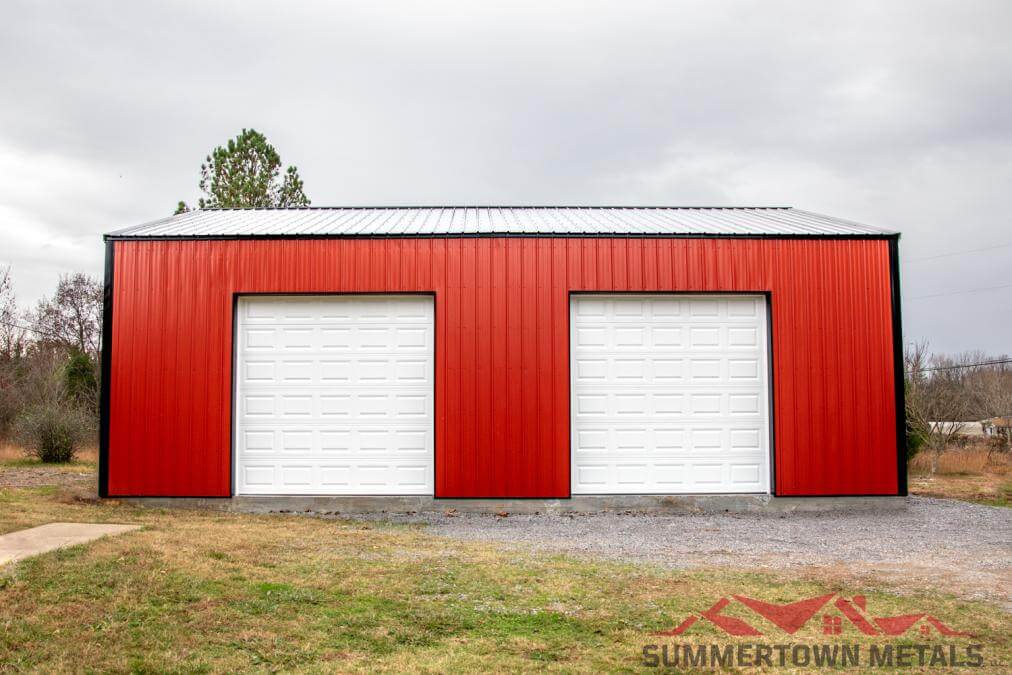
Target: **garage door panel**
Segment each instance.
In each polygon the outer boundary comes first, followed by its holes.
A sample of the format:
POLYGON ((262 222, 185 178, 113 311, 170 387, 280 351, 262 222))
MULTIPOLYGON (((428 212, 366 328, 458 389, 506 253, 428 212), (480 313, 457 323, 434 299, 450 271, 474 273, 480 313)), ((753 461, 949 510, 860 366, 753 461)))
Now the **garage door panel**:
POLYGON ((650 355, 665 351, 675 355, 690 353, 704 353, 717 351, 722 355, 729 351, 739 350, 746 356, 761 347, 762 336, 755 327, 729 324, 722 326, 703 325, 686 328, 659 325, 648 327, 620 326, 580 326, 576 331, 574 345, 579 348, 595 348, 615 352, 624 352, 630 356, 638 354, 650 355))
POLYGON ((275 433, 273 429, 255 430, 257 429, 246 429, 243 433, 242 441, 248 454, 258 453, 261 454, 274 452, 276 448, 275 439, 275 433))
POLYGON ((277 352, 282 349, 286 355, 294 353, 316 357, 337 353, 381 353, 395 351, 402 355, 413 352, 423 355, 432 349, 432 330, 426 325, 413 325, 397 328, 386 326, 377 325, 352 328, 337 327, 329 328, 294 326, 274 328, 260 327, 256 328, 242 327, 241 348, 251 352, 277 352))
POLYGON ((574 452, 587 457, 607 458, 612 453, 625 455, 634 452, 659 459, 666 457, 690 457, 695 452, 703 454, 716 449, 724 456, 748 457, 761 460, 765 450, 762 438, 763 430, 761 425, 747 427, 743 426, 709 425, 704 421, 675 424, 665 421, 653 421, 641 424, 606 423, 581 425, 574 435, 573 444, 574 452))
MULTIPOLYGON (((316 379, 317 365, 313 359, 306 358, 297 360, 288 359, 280 361, 273 370, 276 374, 276 380, 272 383, 276 384, 279 381, 283 383, 311 383, 316 379)), ((256 382, 271 383, 269 379, 263 378, 254 381, 256 382)))
POLYGON ((765 299, 751 296, 601 296, 577 296, 571 301, 572 342, 572 493, 761 492, 768 490, 768 424, 765 299))
POLYGON ((732 484, 739 485, 760 486, 761 482, 761 475, 762 467, 760 463, 745 464, 737 463, 732 463, 730 466, 730 479, 732 484))
POLYGON ((424 354, 409 357, 380 354, 372 357, 344 358, 314 357, 310 354, 299 358, 266 358, 262 355, 252 355, 246 358, 241 370, 241 381, 245 391, 255 391, 260 385, 270 390, 285 384, 300 385, 315 384, 333 388, 343 383, 359 388, 372 385, 383 386, 394 384, 413 385, 421 389, 431 389, 432 381, 429 361, 424 354))
POLYGON ((276 370, 277 364, 272 360, 259 360, 247 359, 244 365, 242 375, 244 382, 248 384, 261 382, 268 383, 274 383, 278 377, 276 370))
POLYGON ((418 296, 373 296, 289 295, 285 296, 257 296, 258 302, 245 304, 239 311, 239 317, 242 322, 249 325, 258 323, 274 325, 280 324, 305 323, 313 324, 319 320, 353 320, 357 323, 387 323, 393 321, 397 323, 412 322, 427 323, 433 314, 421 303, 418 296))
POLYGON ((618 493, 635 494, 668 493, 676 494, 734 492, 760 492, 766 489, 763 474, 766 466, 761 462, 694 461, 690 458, 657 460, 632 458, 624 458, 611 461, 595 461, 583 463, 576 468, 575 477, 585 489, 584 493, 591 493, 591 487, 598 493, 618 493))
POLYGON ((713 388, 697 389, 684 386, 684 393, 669 393, 661 391, 639 391, 628 389, 606 393, 586 393, 578 392, 574 394, 573 418, 577 420, 616 421, 627 421, 634 418, 648 420, 661 416, 666 419, 691 421, 712 418, 729 421, 738 419, 743 420, 763 417, 765 396, 757 392, 742 390, 727 392, 715 392, 713 388))
POLYGON ((283 428, 269 427, 247 427, 243 432, 244 452, 248 455, 259 453, 280 453, 286 456, 311 457, 318 454, 331 457, 344 453, 353 453, 356 457, 372 453, 381 456, 387 454, 392 450, 399 455, 410 456, 428 455, 432 450, 431 437, 425 425, 394 427, 389 425, 379 426, 362 426, 358 428, 325 428, 307 429, 303 426, 283 428))
POLYGON ((242 494, 431 494, 433 490, 434 312, 432 298, 363 296, 291 297, 241 297, 237 311, 236 492, 242 494))
POLYGON ((272 393, 268 388, 260 389, 261 393, 244 395, 240 408, 240 416, 248 423, 285 420, 294 417, 307 418, 307 422, 322 421, 334 417, 348 418, 349 422, 380 419, 393 423, 427 417, 432 406, 433 396, 431 391, 422 390, 391 393, 384 388, 376 387, 356 391, 328 389, 324 387, 304 388, 286 386, 272 393))
POLYGON ((753 318, 757 316, 762 303, 756 299, 751 298, 749 299, 729 299, 725 300, 725 306, 727 310, 727 317, 730 319, 740 318, 747 319, 753 318))
POLYGON ((277 331, 272 328, 263 328, 257 329, 245 328, 241 330, 241 348, 245 351, 249 352, 256 351, 270 351, 276 348, 277 338, 277 331))

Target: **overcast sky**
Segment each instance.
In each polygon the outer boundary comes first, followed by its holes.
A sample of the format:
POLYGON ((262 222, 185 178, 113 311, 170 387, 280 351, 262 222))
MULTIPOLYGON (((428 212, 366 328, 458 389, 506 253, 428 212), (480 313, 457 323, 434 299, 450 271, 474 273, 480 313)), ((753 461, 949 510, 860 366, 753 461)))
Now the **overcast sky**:
POLYGON ((314 205, 483 204, 790 205, 901 231, 906 339, 928 339, 933 349, 1012 352, 1012 221, 1008 195, 1012 186, 1012 4, 1006 0, 945 2, 671 2, 414 2, 228 3, 44 2, 4 2, 0 12, 0 262, 12 264, 19 301, 26 305, 51 292, 61 271, 102 272, 102 232, 170 215, 178 199, 196 201, 199 164, 209 150, 248 126, 262 131, 302 176, 314 205))

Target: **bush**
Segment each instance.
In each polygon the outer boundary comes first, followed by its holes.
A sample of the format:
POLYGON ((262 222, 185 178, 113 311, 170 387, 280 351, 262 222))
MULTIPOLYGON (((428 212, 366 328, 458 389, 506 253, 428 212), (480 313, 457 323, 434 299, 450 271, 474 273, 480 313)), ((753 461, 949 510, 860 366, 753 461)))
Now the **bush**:
POLYGON ((72 350, 63 369, 63 393, 79 407, 90 411, 97 410, 98 392, 98 384, 96 374, 96 364, 87 354, 76 350, 72 350))
POLYGON ((88 426, 88 418, 77 409, 66 404, 56 403, 44 403, 27 408, 15 421, 15 438, 25 449, 27 454, 47 463, 68 462, 73 459, 83 440, 88 426))
POLYGON ((906 438, 907 460, 912 460, 919 452, 926 442, 929 434, 924 430, 915 425, 908 416, 906 426, 906 438))

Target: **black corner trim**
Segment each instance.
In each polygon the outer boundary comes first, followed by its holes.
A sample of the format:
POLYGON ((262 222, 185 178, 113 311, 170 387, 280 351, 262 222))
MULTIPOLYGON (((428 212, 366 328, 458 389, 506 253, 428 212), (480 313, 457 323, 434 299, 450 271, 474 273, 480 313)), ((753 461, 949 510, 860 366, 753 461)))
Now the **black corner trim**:
POLYGON ((100 429, 99 436, 99 460, 98 493, 101 498, 109 497, 109 450, 110 428, 110 404, 113 310, 113 288, 115 243, 107 238, 105 257, 101 351, 100 429))
POLYGON ((905 398, 905 387, 900 285, 899 257, 898 248, 899 234, 889 240, 889 260, 892 316, 893 358, 896 414, 897 452, 897 495, 904 496, 908 495, 905 398))

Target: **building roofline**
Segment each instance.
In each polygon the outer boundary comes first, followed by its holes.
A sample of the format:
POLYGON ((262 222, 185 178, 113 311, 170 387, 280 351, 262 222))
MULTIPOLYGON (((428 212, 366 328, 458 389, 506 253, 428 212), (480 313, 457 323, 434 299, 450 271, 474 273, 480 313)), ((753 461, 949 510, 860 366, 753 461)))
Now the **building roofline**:
POLYGON ((283 208, 223 208, 199 209, 108 232, 104 239, 147 239, 362 238, 443 238, 499 236, 550 237, 604 237, 859 238, 889 237, 897 233, 844 219, 785 206, 701 206, 506 205, 388 206, 314 206, 283 208), (256 214, 247 226, 243 221, 244 213, 256 214))

